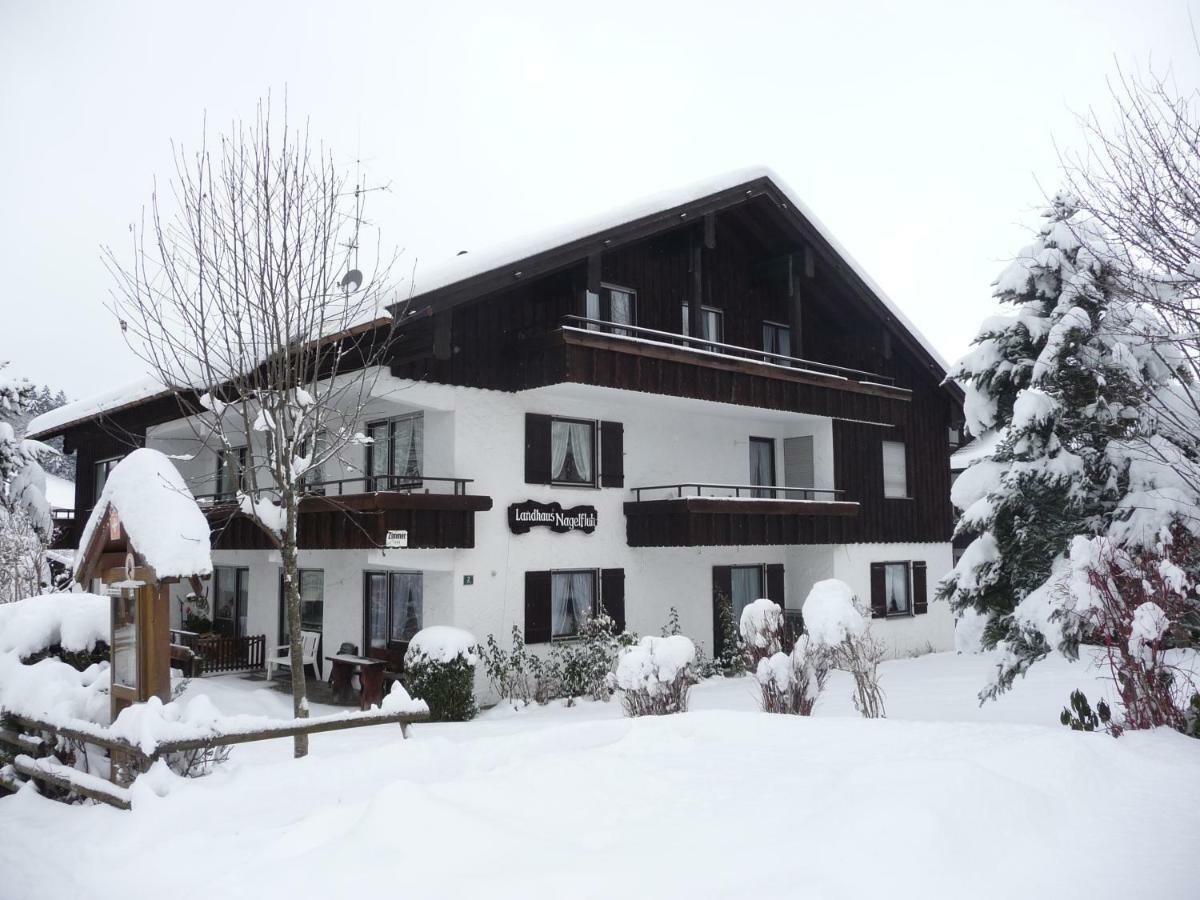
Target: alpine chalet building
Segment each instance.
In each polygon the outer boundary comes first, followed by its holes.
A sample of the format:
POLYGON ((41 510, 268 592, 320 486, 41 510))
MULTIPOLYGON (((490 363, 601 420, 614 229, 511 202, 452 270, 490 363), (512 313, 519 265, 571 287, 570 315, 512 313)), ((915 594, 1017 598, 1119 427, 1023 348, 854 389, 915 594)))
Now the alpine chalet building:
MULTIPOLYGON (((896 654, 952 647, 953 622, 946 604, 930 604, 932 588, 951 566, 950 448, 961 421, 961 399, 934 350, 774 174, 758 169, 718 179, 531 241, 509 255, 466 253, 438 271, 417 272, 414 297, 391 312, 400 318, 387 369, 379 374, 360 430, 374 441, 347 449, 340 463, 311 474, 299 522, 303 627, 322 634, 322 656, 347 643, 398 665, 408 640, 419 627, 448 623, 506 643, 514 625, 531 645, 569 639, 598 604, 635 632, 657 634, 675 606, 682 629, 712 652, 720 640, 717 608, 766 596, 797 612, 815 581, 839 577, 873 608, 876 635, 896 654)), ((282 638, 279 557, 232 503, 244 458, 199 447, 172 394, 151 382, 55 410, 32 422, 31 438, 62 437, 77 457, 76 537, 116 460, 143 444, 171 454, 214 523, 213 629, 230 636, 282 638)))

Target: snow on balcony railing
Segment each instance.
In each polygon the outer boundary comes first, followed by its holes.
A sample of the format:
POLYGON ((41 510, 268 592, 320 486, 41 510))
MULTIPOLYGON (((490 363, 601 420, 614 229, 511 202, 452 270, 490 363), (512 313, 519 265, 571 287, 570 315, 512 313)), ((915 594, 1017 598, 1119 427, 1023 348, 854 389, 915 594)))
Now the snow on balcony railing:
MULTIPOLYGON (((301 488, 302 496, 329 497, 385 492, 414 494, 425 493, 452 494, 456 496, 466 495, 474 479, 437 476, 429 476, 421 474, 359 476, 354 477, 307 482, 301 488)), ((236 499, 231 493, 195 494, 196 501, 203 507, 233 504, 236 499)))

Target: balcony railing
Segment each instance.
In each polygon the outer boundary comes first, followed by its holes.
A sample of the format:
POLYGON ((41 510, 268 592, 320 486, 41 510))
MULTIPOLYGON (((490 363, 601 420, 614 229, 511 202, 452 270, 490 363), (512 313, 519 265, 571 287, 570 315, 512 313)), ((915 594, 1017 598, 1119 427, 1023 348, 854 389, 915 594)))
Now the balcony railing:
MULTIPOLYGON (((474 479, 411 474, 407 475, 360 475, 348 478, 306 482, 301 486, 300 493, 302 497, 325 497, 369 493, 387 492, 417 494, 422 493, 431 493, 429 485, 437 487, 449 487, 448 491, 440 490, 435 493, 448 493, 458 496, 465 496, 474 479)), ((227 493, 195 494, 196 501, 203 506, 217 506, 234 503, 237 498, 227 493)), ((266 487, 262 491, 271 492, 266 487)))
MULTIPOLYGON (((819 500, 836 501, 839 496, 845 494, 843 490, 829 488, 707 483, 692 482, 662 485, 634 487, 635 502, 642 502, 642 492, 662 491, 673 492, 676 499, 688 496, 738 499, 744 496, 754 499, 775 499, 797 501, 815 501, 819 500), (718 491, 723 493, 712 493, 718 491)), ((665 499, 660 496, 650 499, 665 499)))
POLYGON ((764 350, 739 346, 692 336, 577 316, 566 316, 563 321, 564 329, 595 332, 639 342, 672 346, 722 357, 732 357, 859 382, 887 385, 895 385, 892 377, 863 370, 774 353, 764 350))

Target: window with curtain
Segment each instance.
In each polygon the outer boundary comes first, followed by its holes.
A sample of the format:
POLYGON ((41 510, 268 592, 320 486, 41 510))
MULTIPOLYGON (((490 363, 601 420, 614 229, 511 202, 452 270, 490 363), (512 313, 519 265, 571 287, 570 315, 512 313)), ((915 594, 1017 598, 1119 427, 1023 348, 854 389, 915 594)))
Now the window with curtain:
POLYGON ((552 419, 550 428, 551 440, 551 482, 560 484, 595 485, 595 442, 596 422, 564 419, 552 419))
POLYGON ((765 596, 764 575, 762 566, 736 566, 730 568, 731 584, 732 620, 736 627, 740 622, 742 612, 750 603, 765 596))
MULTIPOLYGON (((636 325, 636 293, 633 289, 614 285, 603 284, 599 293, 591 292, 587 293, 586 317, 593 320, 610 322, 616 325, 636 325)), ((629 335, 627 329, 615 328, 603 329, 615 335, 629 335)), ((602 326, 592 324, 587 327, 592 330, 601 330, 602 326)))
MULTIPOLYGON (((775 486, 775 441, 769 438, 751 437, 749 441, 749 453, 750 484, 754 485, 775 486)), ((775 497, 775 491, 764 489, 752 491, 753 497, 770 498, 775 497)))
MULTIPOLYGON (((305 631, 323 632, 324 574, 322 569, 299 569, 299 584, 301 615, 301 629, 305 631)), ((280 605, 281 641, 286 641, 288 632, 288 613, 284 597, 281 571, 280 576, 280 605)))
MULTIPOLYGON (((764 321, 762 327, 762 334, 763 348, 767 353, 791 356, 790 327, 779 323, 764 321)), ((767 357, 765 361, 781 365, 791 365, 787 361, 767 357)))
POLYGON ((885 498, 905 498, 909 496, 907 483, 905 443, 884 440, 882 447, 884 494, 885 498))
MULTIPOLYGON (((720 309, 702 306, 701 311, 702 339, 717 342, 723 342, 723 313, 720 309)), ((682 333, 685 337, 690 335, 690 308, 688 303, 684 302, 681 307, 682 311, 682 333)))
POLYGON ((246 463, 247 447, 224 449, 217 452, 217 466, 215 476, 216 500, 233 500, 242 488, 246 463))
POLYGON ((594 613, 596 593, 596 570, 581 570, 577 571, 555 571, 551 573, 551 639, 567 639, 577 636, 586 620, 594 613))
POLYGON ((366 577, 367 651, 385 652, 389 645, 408 642, 423 626, 423 574, 418 572, 367 572, 366 577))
POLYGON ((106 484, 109 474, 112 470, 120 461, 122 457, 114 457, 107 459, 98 461, 93 464, 93 476, 94 480, 93 503, 99 500, 99 498, 106 484))
POLYGON ((417 487, 423 459, 423 413, 415 413, 388 420, 368 423, 367 434, 372 440, 367 449, 368 491, 392 490, 417 487))
POLYGON ((244 636, 246 632, 246 622, 248 599, 248 567, 214 566, 210 594, 212 599, 213 629, 219 634, 234 637, 244 636))
POLYGON ((907 615, 911 613, 909 563, 899 563, 889 563, 884 566, 884 583, 886 610, 888 616, 899 615, 907 615))

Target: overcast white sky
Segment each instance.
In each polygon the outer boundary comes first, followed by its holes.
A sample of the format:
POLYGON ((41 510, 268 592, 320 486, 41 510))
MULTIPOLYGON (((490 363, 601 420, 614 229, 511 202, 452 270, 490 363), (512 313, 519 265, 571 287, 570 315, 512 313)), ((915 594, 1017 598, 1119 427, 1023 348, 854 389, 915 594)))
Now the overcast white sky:
POLYGON ((958 357, 992 304, 989 285, 1004 260, 1020 250, 1040 198, 1056 184, 1056 147, 1077 145, 1076 113, 1105 104, 1114 64, 1171 66, 1179 83, 1191 89, 1200 79, 1186 0, 994 2, 636 3, 462 3, 61 3, 0 1, 0 271, 3 275, 0 359, 12 360, 10 371, 83 397, 141 374, 104 304, 111 284, 98 250, 105 243, 120 245, 149 195, 153 176, 170 174, 170 139, 196 144, 206 109, 211 127, 253 113, 257 97, 288 88, 292 116, 302 114, 348 166, 361 157, 375 182, 392 181, 393 193, 374 195, 369 214, 418 266, 495 243, 726 170, 763 162, 784 178, 948 358, 958 357))

